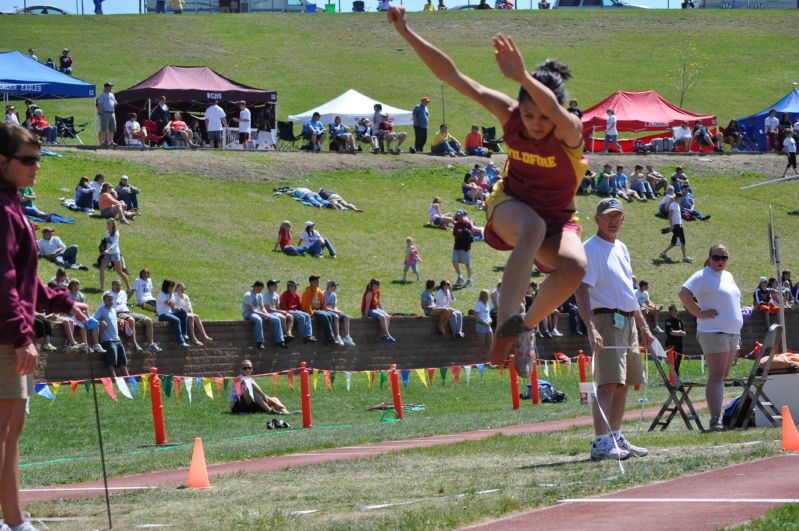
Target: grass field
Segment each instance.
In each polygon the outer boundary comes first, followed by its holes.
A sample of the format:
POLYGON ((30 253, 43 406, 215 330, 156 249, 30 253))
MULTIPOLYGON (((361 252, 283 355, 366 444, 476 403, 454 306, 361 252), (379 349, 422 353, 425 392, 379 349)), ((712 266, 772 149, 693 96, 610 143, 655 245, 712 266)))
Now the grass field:
MULTIPOLYGON (((378 13, 317 16, 272 13, 222 16, 193 15, 165 18, 154 15, 128 15, 97 17, 3 17, 0 23, 5 48, 23 50, 34 46, 42 62, 48 55, 56 59, 63 47, 69 47, 75 59, 75 76, 98 85, 111 80, 118 92, 142 80, 166 64, 208 66, 239 82, 278 91, 278 119, 307 110, 351 88, 401 108, 410 109, 424 95, 431 96, 431 119, 434 124, 442 119, 441 86, 378 13)), ((677 105, 675 43, 693 43, 705 53, 705 68, 683 106, 695 112, 717 114, 722 122, 756 113, 785 95, 795 80, 785 67, 794 63, 792 48, 773 45, 792 41, 794 35, 781 10, 622 10, 564 10, 503 12, 455 11, 428 16, 418 13, 408 15, 420 33, 447 51, 468 75, 492 87, 515 94, 518 88, 499 75, 490 47, 490 36, 500 31, 512 34, 526 57, 529 68, 548 57, 556 57, 571 66, 576 76, 567 86, 585 109, 617 90, 655 89, 677 105)), ((494 120, 475 104, 446 88, 444 94, 447 121, 455 137, 463 138, 472 122, 489 126, 494 120)), ((83 121, 91 118, 90 100, 47 102, 43 106, 49 116, 76 114, 83 121)))

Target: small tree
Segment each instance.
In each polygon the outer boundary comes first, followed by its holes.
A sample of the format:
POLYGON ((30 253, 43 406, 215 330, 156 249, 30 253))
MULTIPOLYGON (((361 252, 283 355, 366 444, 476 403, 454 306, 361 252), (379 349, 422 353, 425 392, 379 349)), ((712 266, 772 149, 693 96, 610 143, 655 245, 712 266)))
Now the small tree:
POLYGON ((685 45, 679 46, 673 48, 675 56, 677 60, 677 78, 675 81, 675 86, 680 95, 679 107, 682 107, 687 93, 696 83, 699 76, 707 65, 707 56, 699 50, 694 42, 690 42, 685 45))

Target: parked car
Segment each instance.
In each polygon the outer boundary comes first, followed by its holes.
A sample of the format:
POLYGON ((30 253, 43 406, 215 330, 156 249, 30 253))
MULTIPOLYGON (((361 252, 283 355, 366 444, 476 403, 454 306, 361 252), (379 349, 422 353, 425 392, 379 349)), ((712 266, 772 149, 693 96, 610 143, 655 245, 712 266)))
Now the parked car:
POLYGON ((628 4, 622 0, 555 0, 552 7, 553 9, 566 8, 641 8, 646 9, 646 6, 628 4))

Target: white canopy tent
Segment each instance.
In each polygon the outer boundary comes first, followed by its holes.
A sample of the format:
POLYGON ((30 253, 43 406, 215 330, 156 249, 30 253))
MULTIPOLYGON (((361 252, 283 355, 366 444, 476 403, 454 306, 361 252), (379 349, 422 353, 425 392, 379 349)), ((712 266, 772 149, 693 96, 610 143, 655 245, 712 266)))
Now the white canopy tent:
POLYGON ((388 114, 393 121, 395 125, 412 125, 412 111, 405 110, 394 107, 368 97, 355 90, 351 89, 339 96, 317 107, 300 114, 287 116, 289 121, 303 123, 312 117, 314 112, 318 112, 321 116, 320 120, 324 125, 332 124, 336 116, 340 116, 344 124, 353 125, 360 119, 366 117, 371 119, 374 113, 374 105, 378 103, 382 104, 383 112, 388 114))

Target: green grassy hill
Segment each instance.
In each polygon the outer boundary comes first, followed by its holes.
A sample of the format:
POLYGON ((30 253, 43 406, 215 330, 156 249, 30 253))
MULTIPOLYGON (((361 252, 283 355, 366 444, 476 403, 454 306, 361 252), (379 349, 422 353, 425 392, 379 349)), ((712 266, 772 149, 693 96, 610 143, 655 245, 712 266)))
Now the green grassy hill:
MULTIPOLYGON (((99 85, 110 79, 118 92, 143 79, 165 64, 210 66, 226 76, 246 84, 278 90, 278 119, 317 105, 351 88, 403 108, 411 108, 424 94, 432 97, 431 114, 434 124, 442 119, 441 86, 379 13, 323 15, 275 14, 183 16, 134 15, 95 17, 3 17, 0 21, 3 49, 25 50, 33 45, 42 61, 49 56, 56 58, 63 47, 70 47, 75 58, 75 76, 99 85)), ((523 51, 529 68, 548 57, 557 57, 572 67, 575 75, 568 88, 584 109, 616 90, 656 89, 675 103, 680 101, 675 85, 677 63, 673 47, 693 43, 707 55, 705 69, 683 105, 696 112, 717 114, 722 121, 755 113, 783 96, 795 79, 787 68, 796 64, 792 46, 794 31, 781 10, 713 10, 691 11, 635 10, 615 12, 567 10, 555 11, 412 13, 408 17, 421 34, 448 52, 465 72, 487 85, 515 94, 517 88, 499 75, 490 46, 490 36, 500 31, 512 34, 523 51)), ((470 123, 491 124, 493 119, 474 104, 445 87, 446 118, 457 137, 464 136, 470 123)), ((45 103, 49 116, 74 114, 90 119, 91 103, 79 100, 45 103)))

